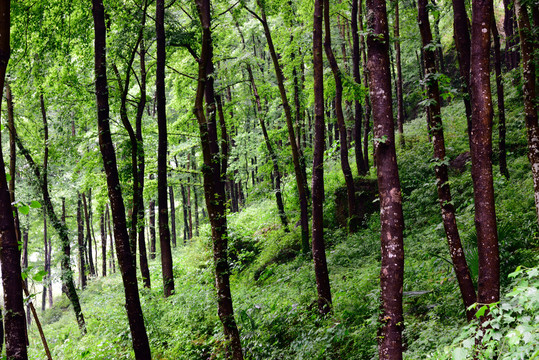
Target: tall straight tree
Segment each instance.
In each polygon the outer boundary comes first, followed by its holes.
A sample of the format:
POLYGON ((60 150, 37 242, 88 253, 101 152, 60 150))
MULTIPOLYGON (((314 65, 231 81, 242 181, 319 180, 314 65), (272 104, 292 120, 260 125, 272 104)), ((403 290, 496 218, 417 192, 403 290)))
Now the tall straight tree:
POLYGON ((314 92, 315 103, 314 110, 315 122, 314 135, 313 172, 312 181, 312 217, 313 221, 312 234, 312 250, 318 296, 318 309, 321 314, 326 314, 330 312, 332 302, 328 270, 327 265, 323 229, 324 176, 325 125, 324 120, 323 53, 322 41, 323 27, 324 0, 315 0, 314 9, 313 36, 313 52, 314 92))
POLYGON ((295 134, 291 110, 286 91, 283 72, 279 60, 279 56, 275 48, 266 15, 265 4, 263 1, 257 1, 260 11, 260 16, 254 12, 246 8, 262 25, 270 53, 284 110, 287 126, 290 145, 291 146, 292 156, 300 206, 300 222, 302 230, 302 249, 305 254, 309 251, 309 232, 307 183, 305 178, 305 174, 301 166, 301 159, 300 152, 295 134))
POLYGON ((329 1, 324 0, 324 20, 325 30, 324 49, 334 77, 335 85, 335 111, 340 139, 340 156, 341 166, 344 177, 347 190, 348 220, 348 229, 350 233, 356 232, 359 225, 359 220, 357 216, 356 206, 355 189, 354 181, 348 159, 348 146, 347 133, 342 104, 342 100, 343 87, 341 78, 343 75, 340 70, 331 47, 331 31, 329 1))
POLYGON ((157 157, 158 163, 158 217, 162 272, 164 292, 165 297, 172 295, 174 288, 173 268, 170 239, 170 234, 168 214, 167 193, 167 131, 166 108, 165 79, 165 61, 166 61, 164 20, 165 8, 164 0, 156 0, 156 23, 157 45, 156 80, 157 114, 158 130, 158 153, 157 157))
POLYGON ((130 239, 127 231, 126 214, 118 174, 115 150, 112 141, 109 120, 109 99, 106 60, 106 35, 105 14, 102 0, 92 0, 92 12, 94 21, 95 39, 95 67, 97 108, 99 143, 107 180, 109 198, 111 203, 111 209, 114 225, 114 236, 118 261, 121 271, 126 301, 126 307, 136 360, 144 360, 151 359, 150 349, 140 302, 135 266, 130 249, 130 239))
MULTIPOLYGON (((351 19, 351 27, 353 47, 352 50, 352 62, 353 78, 357 85, 361 84, 360 64, 361 60, 360 56, 360 42, 358 30, 359 0, 352 0, 351 19)), ((354 102, 355 111, 354 114, 355 121, 354 137, 356 161, 357 170, 359 175, 365 175, 367 172, 367 168, 364 159, 362 145, 362 123, 363 109, 360 101, 356 98, 354 102)))
MULTIPOLYGON (((28 359, 26 344, 26 320, 24 310, 19 246, 6 174, 2 151, 0 146, 0 258, 4 296, 5 318, 4 317, 5 331, 6 353, 8 359, 19 360, 24 360, 28 359)), ((1 0, 0 5, 0 91, 3 92, 6 70, 10 55, 10 0, 1 0)))
POLYGON ((396 86, 397 108, 397 120, 399 139, 400 145, 403 146, 405 145, 405 141, 403 132, 404 116, 403 88, 402 70, 401 61, 400 30, 399 7, 399 0, 394 0, 395 7, 394 8, 394 38, 395 55, 396 77, 396 86))
POLYGON ((522 57, 523 86, 524 108, 527 132, 528 146, 528 157, 531 164, 534 187, 534 193, 536 212, 539 220, 539 127, 537 111, 536 82, 536 64, 534 61, 534 53, 537 49, 533 37, 532 28, 526 7, 518 0, 514 0, 517 18, 522 57))
POLYGON ((368 35, 367 40, 368 52, 369 88, 373 111, 373 124, 375 143, 375 156, 380 202, 381 240, 381 271, 380 275, 381 291, 381 327, 379 331, 379 358, 383 360, 389 359, 394 360, 402 359, 402 335, 403 323, 402 300, 404 265, 403 232, 404 225, 402 209, 402 200, 398 170, 396 159, 394 128, 392 106, 388 24, 385 0, 367 0, 368 18, 368 35))
POLYGON ((472 164, 472 178, 474 190, 475 212, 475 220, 477 235, 479 265, 478 270, 478 291, 477 302, 481 304, 490 304, 499 301, 499 255, 492 168, 492 121, 493 117, 489 70, 490 66, 490 37, 491 17, 493 4, 491 0, 472 0, 471 56, 470 61, 472 65, 470 71, 470 91, 472 107, 471 136, 470 144, 472 164))
POLYGON ((455 210, 452 199, 448 177, 448 168, 446 160, 443 125, 441 115, 441 102, 438 82, 436 76, 437 72, 435 59, 437 52, 433 51, 432 43, 433 39, 430 26, 427 0, 418 0, 418 22, 422 39, 424 58, 425 77, 427 84, 427 96, 431 100, 427 108, 430 134, 434 149, 435 171, 438 196, 442 213, 442 217, 454 270, 456 275, 466 311, 467 319, 472 320, 474 316, 474 310, 466 310, 477 301, 475 290, 462 246, 456 221, 455 210))
POLYGON ((202 29, 202 45, 199 62, 198 77, 194 111, 198 122, 204 163, 203 173, 205 196, 212 232, 213 252, 215 271, 215 282, 217 290, 218 312, 227 342, 227 357, 236 360, 242 360, 243 356, 239 332, 235 321, 230 286, 230 269, 228 261, 228 242, 226 208, 225 176, 221 171, 227 167, 223 162, 228 158, 220 153, 217 130, 216 109, 214 86, 213 49, 211 27, 210 0, 195 0, 202 29), (206 113, 203 101, 205 97, 206 103, 206 113))

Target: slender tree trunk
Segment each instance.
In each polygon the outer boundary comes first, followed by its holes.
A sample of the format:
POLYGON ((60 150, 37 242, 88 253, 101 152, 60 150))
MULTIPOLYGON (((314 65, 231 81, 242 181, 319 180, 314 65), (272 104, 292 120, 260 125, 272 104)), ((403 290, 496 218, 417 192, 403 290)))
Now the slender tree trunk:
POLYGON ((336 90, 335 97, 335 108, 340 137, 340 155, 341 165, 347 189, 348 221, 348 229, 350 233, 356 232, 359 225, 359 220, 357 216, 354 182, 348 159, 348 144, 347 140, 346 127, 342 105, 342 92, 343 90, 341 77, 342 75, 331 47, 331 28, 329 12, 329 0, 324 0, 324 13, 325 35, 324 46, 326 55, 334 77, 336 90))
MULTIPOLYGON (((358 14, 359 0, 352 0, 351 19, 351 25, 353 46, 352 53, 352 67, 354 80, 359 87, 361 85, 360 62, 361 62, 360 53, 360 43, 358 29, 358 14)), ((359 175, 365 175, 367 171, 364 160, 362 145, 362 122, 363 110, 360 102, 357 98, 354 102, 355 109, 354 116, 354 122, 355 126, 354 131, 354 146, 356 158, 356 166, 359 175)))
POLYGON ((202 28, 202 46, 199 64, 198 79, 195 104, 195 114, 198 120, 204 163, 203 173, 206 203, 211 223, 218 307, 218 313, 222 323, 227 343, 228 352, 227 357, 236 360, 242 360, 243 356, 238 328, 235 321, 229 279, 230 273, 227 250, 228 242, 226 212, 226 196, 224 186, 224 179, 221 173, 222 166, 217 134, 215 98, 214 90, 213 53, 211 29, 210 0, 195 0, 202 28), (206 115, 204 111, 203 97, 206 101, 206 115))
POLYGON ((471 54, 470 31, 469 33, 470 24, 466 9, 465 0, 452 0, 453 6, 453 24, 455 44, 457 51, 461 84, 461 89, 467 120, 467 127, 468 135, 471 141, 471 127, 472 129, 471 119, 472 109, 470 99, 470 64, 471 54))
MULTIPOLYGON (((369 83, 369 71, 367 65, 367 57, 365 47, 365 41, 363 21, 363 11, 362 0, 358 0, 359 2, 358 7, 359 29, 361 34, 360 37, 360 45, 361 63, 360 65, 363 69, 363 81, 367 87, 369 83)), ((371 111, 371 106, 370 97, 367 91, 365 95, 365 109, 364 113, 365 117, 365 127, 363 137, 363 151, 365 168, 367 173, 369 173, 369 158, 368 154, 369 142, 370 125, 371 111)))
MULTIPOLYGON (((48 275, 50 271, 50 267, 48 263, 48 257, 49 259, 48 252, 49 249, 47 235, 47 230, 46 213, 44 208, 43 210, 43 229, 44 251, 44 271, 46 271, 48 275)), ((43 280, 42 303, 41 310, 45 312, 47 296, 48 284, 45 277, 43 280)))
MULTIPOLYGON (((1 243, 0 252, 0 260, 4 297, 5 319, 4 317, 6 351, 7 359, 24 360, 28 359, 26 344, 26 320, 23 301, 21 271, 19 244, 8 185, 2 151, 0 146, 0 239, 1 243)), ((4 88, 6 70, 10 55, 10 1, 2 0, 0 6, 0 89, 4 88)))
POLYGON ((80 193, 78 193, 77 210, 77 215, 78 237, 78 247, 79 259, 78 263, 79 267, 79 281, 81 289, 85 288, 87 283, 86 274, 85 254, 84 235, 84 225, 82 217, 82 202, 80 193))
POLYGON ((169 186, 170 209, 171 209, 170 214, 171 230, 171 234, 172 246, 176 248, 176 214, 175 209, 174 194, 173 187, 169 186))
POLYGON ((395 6, 394 34, 395 42, 395 59, 397 75, 396 82, 397 110, 397 122, 398 126, 399 142, 402 148, 405 146, 405 141, 403 131, 404 118, 403 87, 401 60, 400 35, 399 22, 399 0, 394 0, 395 6))
POLYGON ((514 0, 519 32, 522 58, 524 110, 527 131, 528 145, 528 156, 532 169, 532 174, 534 185, 534 194, 536 210, 539 222, 539 127, 537 111, 536 78, 536 65, 534 61, 534 53, 537 49, 532 37, 532 28, 526 7, 518 0, 514 0))
POLYGON ((164 19, 165 9, 164 0, 156 0, 156 23, 157 45, 156 82, 157 111, 158 123, 158 131, 159 135, 158 142, 158 208, 159 233, 162 271, 164 293, 165 297, 171 296, 174 291, 174 280, 172 268, 173 268, 170 239, 170 232, 168 224, 167 189, 167 130, 166 107, 165 78, 165 38, 164 19))
POLYGON ((396 157, 392 105, 390 68, 389 63, 389 35, 385 0, 367 0, 367 7, 369 15, 367 44, 368 48, 369 87, 373 110, 373 124, 375 143, 375 155, 380 199, 381 241, 381 271, 380 275, 381 295, 381 312, 380 316, 381 326, 378 333, 379 353, 379 359, 384 360, 388 359, 395 360, 402 359, 402 336, 403 324, 402 297, 404 266, 403 235, 404 223, 402 209, 402 199, 396 157))
POLYGON ((187 199, 186 195, 185 186, 181 183, 180 188, 182 199, 182 209, 183 213, 184 227, 183 226, 184 232, 184 244, 186 243, 189 238, 189 232, 190 234, 188 218, 187 203, 187 199))
POLYGON ((448 177, 448 167, 446 163, 445 147, 443 125, 441 115, 441 103, 438 83, 435 77, 436 71, 435 52, 431 50, 432 38, 429 19, 427 0, 418 0, 418 22, 421 34, 424 54, 426 72, 425 77, 430 79, 427 83, 427 95, 431 101, 426 109, 431 114, 428 118, 430 122, 429 128, 434 150, 435 171, 438 196, 442 213, 442 217, 454 270, 457 278, 466 311, 468 321, 473 320, 475 311, 467 309, 476 302, 476 293, 462 246, 456 221, 455 210, 452 199, 448 177))
POLYGON ((481 304, 490 304, 499 301, 499 256, 492 169, 492 106, 489 69, 491 13, 493 4, 491 0, 472 0, 472 38, 470 80, 470 91, 472 106, 471 157, 472 161, 472 178, 474 189, 475 213, 475 222, 477 234, 479 267, 478 284, 478 295, 477 302, 481 304))
POLYGON ((279 168, 277 155, 274 150, 266 128, 265 121, 262 114, 262 108, 260 99, 252 71, 251 67, 248 63, 247 69, 254 97, 258 112, 257 115, 264 138, 265 144, 271 159, 273 167, 273 174, 275 178, 274 189, 279 216, 282 224, 286 232, 288 232, 288 219, 285 212, 281 189, 281 173, 279 168))
POLYGON ((91 276, 95 276, 95 268, 93 260, 92 243, 91 231, 89 211, 88 210, 88 204, 85 193, 83 191, 82 196, 82 200, 83 204, 84 214, 86 225, 87 230, 86 231, 86 240, 88 248, 87 250, 88 254, 89 262, 89 271, 91 276))
POLYGON ((112 230, 111 221, 112 223, 111 218, 109 210, 109 206, 107 203, 106 208, 106 217, 107 221, 106 221, 108 228, 108 232, 110 239, 110 253, 111 251, 110 257, 111 261, 109 265, 110 269, 111 267, 114 274, 116 271, 115 259, 114 252, 114 234, 112 230))
POLYGON ((518 36, 515 32, 516 23, 515 14, 515 6, 514 1, 510 0, 504 0, 503 2, 505 14, 504 19, 505 46, 505 63, 507 71, 511 70, 517 67, 520 61, 519 57, 518 44, 518 36))
MULTIPOLYGON (((188 239, 192 239, 193 235, 193 223, 192 219, 191 198, 191 177, 189 174, 188 179, 188 181, 186 185, 186 208, 188 213, 187 221, 188 219, 188 239)), ((188 156, 188 168, 187 168, 189 171, 191 161, 190 160, 190 156, 188 156)))
POLYGON ((155 218, 155 202, 152 198, 149 203, 149 219, 150 241, 150 259, 155 259, 156 255, 156 239, 155 218))
POLYGON ((104 212, 102 212, 100 218, 100 233, 101 237, 102 259, 102 276, 105 277, 107 276, 107 255, 106 251, 107 247, 107 234, 105 220, 105 216, 104 212))
POLYGON ((498 145, 499 163, 500 173, 508 179, 509 178, 509 174, 507 166, 506 141, 506 120, 505 115, 504 94, 503 79, 501 69, 501 59, 500 38, 495 20, 494 11, 492 14, 492 22, 491 29, 494 42, 495 58, 496 88, 497 86, 498 126, 499 136, 498 145))
POLYGON ((270 30, 267 21, 263 3, 259 2, 259 6, 261 10, 260 17, 253 12, 250 13, 257 18, 262 24, 271 56, 283 107, 284 109, 288 132, 292 153, 292 157, 298 191, 298 195, 300 202, 300 220, 302 231, 302 249, 304 254, 309 253, 309 231, 308 204, 306 184, 300 162, 300 156, 294 130, 290 106, 288 100, 284 83, 284 78, 278 55, 274 46, 270 30))
POLYGON ((324 6, 325 2, 322 0, 315 0, 314 8, 313 37, 313 51, 314 93, 315 100, 314 113, 314 142, 313 165, 312 188, 312 217, 313 221, 312 234, 312 250, 318 297, 318 309, 320 314, 328 314, 331 310, 332 301, 328 271, 326 259, 323 229, 324 176, 324 165, 325 135, 324 112, 323 56, 322 38, 324 6))
POLYGON ((106 32, 104 8, 102 0, 92 0, 92 6, 95 34, 95 64, 96 90, 98 117, 99 142, 107 179, 108 190, 114 224, 115 240, 118 260, 121 270, 126 302, 126 307, 131 333, 135 359, 146 360, 151 358, 151 354, 139 297, 136 270, 130 249, 130 239, 127 231, 126 214, 118 174, 115 151, 112 141, 109 122, 109 100, 106 68, 106 32))

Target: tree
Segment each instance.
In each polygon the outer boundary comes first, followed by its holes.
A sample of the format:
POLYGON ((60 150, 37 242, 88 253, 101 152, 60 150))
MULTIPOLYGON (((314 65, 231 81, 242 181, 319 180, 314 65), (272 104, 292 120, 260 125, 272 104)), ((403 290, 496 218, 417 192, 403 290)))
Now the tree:
POLYGON ((118 261, 121 270, 126 302, 126 307, 135 355, 136 359, 145 360, 151 358, 151 354, 139 297, 135 266, 130 249, 129 236, 127 232, 126 215, 118 174, 115 150, 112 141, 109 120, 109 99, 106 66, 106 32, 104 7, 102 0, 92 0, 92 12, 94 21, 95 41, 95 66, 97 109, 100 148, 107 177, 107 184, 114 225, 114 236, 118 261))
POLYGON ((402 209, 402 201, 396 156, 392 106, 391 99, 391 83, 389 55, 389 40, 387 15, 385 1, 381 0, 367 0, 368 13, 373 15, 368 17, 368 35, 367 39, 368 53, 369 87, 373 113, 373 124, 375 143, 375 156, 380 202, 381 240, 381 271, 380 276, 382 311, 380 315, 381 327, 379 331, 379 359, 402 359, 402 334, 403 324, 402 297, 404 266, 403 234, 404 224, 402 209))
POLYGON ((313 61, 315 105, 314 110, 315 117, 313 167, 312 188, 312 202, 313 200, 312 213, 313 224, 312 233, 312 249, 318 296, 318 309, 320 314, 326 314, 330 312, 332 301, 325 249, 323 229, 324 176, 325 125, 324 120, 324 99, 323 76, 322 36, 324 7, 327 3, 323 0, 315 0, 314 9, 313 34, 313 61))
POLYGON ((403 87, 402 73, 401 58, 401 46, 399 22, 399 0, 394 0, 395 19, 394 20, 394 36, 395 44, 394 42, 395 51, 396 79, 396 86, 397 108, 397 120, 399 139, 400 144, 402 147, 405 145, 405 141, 403 133, 404 115, 403 87))
POLYGON ((156 5, 156 23, 157 45, 156 82, 157 116, 159 137, 158 144, 158 210, 159 236, 161 248, 161 258, 164 292, 166 298, 174 292, 174 280, 172 268, 172 260, 169 225, 167 200, 167 132, 166 109, 165 78, 165 58, 166 54, 165 50, 164 7, 164 0, 157 0, 156 5))
POLYGON ((198 78, 194 111, 199 127, 204 166, 202 170, 204 182, 205 199, 212 230, 213 253, 219 317, 223 325, 224 332, 227 342, 227 356, 235 360, 242 360, 243 356, 239 332, 235 321, 229 280, 230 272, 227 249, 228 245, 226 210, 226 196, 224 182, 224 175, 220 172, 227 166, 221 162, 228 158, 220 153, 217 131, 216 110, 214 87, 213 49, 211 27, 210 0, 197 0, 196 5, 202 29, 202 46, 198 63, 198 78), (206 100, 206 113, 204 109, 203 98, 206 100))
POLYGON ((490 63, 490 33, 492 13, 492 0, 472 0, 472 22, 471 41, 473 45, 471 49, 470 90, 472 109, 470 146, 472 163, 472 178, 474 189, 475 213, 475 221, 477 234, 479 269, 477 302, 481 304, 490 304, 499 301, 500 279, 498 242, 492 168, 492 111, 489 67, 490 63))
POLYGON ((519 0, 515 0, 515 5, 521 49, 522 59, 523 87, 524 109, 527 133, 528 147, 528 157, 531 164, 534 187, 534 196, 537 216, 539 222, 539 125, 537 111, 536 82, 536 64, 534 60, 534 51, 536 51, 536 44, 533 40, 532 30, 527 9, 519 0))
POLYGON ((456 221, 455 210, 451 194, 448 176, 448 167, 446 161, 446 153, 443 126, 441 115, 441 98, 438 84, 435 58, 436 54, 433 50, 427 0, 418 0, 418 22, 421 33, 424 57, 425 79, 427 86, 428 105, 426 109, 428 113, 428 126, 434 149, 435 171, 438 197, 442 213, 442 217, 454 270, 456 275, 466 311, 468 321, 473 320, 475 311, 469 308, 476 302, 476 294, 462 245, 456 221))
MULTIPOLYGON (((2 151, 0 146, 0 257, 4 295, 5 317, 4 316, 6 351, 7 358, 15 360, 27 360, 26 335, 26 321, 23 302, 20 257, 18 241, 12 209, 10 196, 2 151)), ((10 54, 10 0, 2 0, 0 4, 0 89, 4 89, 5 76, 10 54)))

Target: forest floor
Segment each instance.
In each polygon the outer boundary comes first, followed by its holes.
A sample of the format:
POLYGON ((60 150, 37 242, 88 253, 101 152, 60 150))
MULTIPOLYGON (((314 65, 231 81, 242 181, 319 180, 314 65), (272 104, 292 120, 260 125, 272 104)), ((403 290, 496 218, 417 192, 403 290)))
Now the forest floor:
MULTIPOLYGON (((246 359, 376 359, 379 297, 380 223, 376 214, 369 218, 365 228, 352 235, 337 227, 334 214, 335 192, 344 183, 336 152, 328 151, 326 171, 325 236, 333 301, 333 312, 323 319, 317 315, 315 278, 311 259, 300 254, 299 228, 287 233, 280 226, 272 194, 267 192, 267 183, 254 188, 242 212, 229 215, 229 235, 232 270, 232 294, 246 359)), ((466 359, 474 345, 472 326, 466 326, 464 310, 451 264, 438 204, 432 162, 432 146, 427 139, 426 122, 423 116, 405 124, 406 147, 397 149, 404 204, 405 230, 405 257, 404 298, 406 359, 466 359)), ((503 303, 506 310, 530 318, 502 323, 499 335, 493 335, 492 339, 502 338, 503 358, 530 358, 539 351, 537 321, 539 303, 537 270, 523 271, 537 265, 539 244, 530 166, 526 156, 525 126, 518 93, 507 94, 508 151, 509 181, 499 174, 495 157, 494 171, 501 261, 503 303), (514 292, 520 285, 524 295, 516 300, 514 292), (509 276, 518 266, 522 266, 518 274, 509 276), (517 302, 522 302, 525 310, 517 310, 517 302)), ((150 261, 152 290, 141 289, 142 305, 154 359, 224 359, 224 339, 217 313, 208 225, 202 225, 200 236, 173 249, 175 294, 164 300, 159 260, 150 261)), ((80 292, 88 333, 81 337, 66 297, 57 298, 54 307, 41 314, 46 336, 55 359, 133 359, 120 275, 116 273, 110 276, 91 280, 87 288, 80 292)), ((477 278, 477 257, 472 183, 469 162, 461 173, 452 169, 450 176, 459 227, 472 275, 477 278)), ((453 159, 468 149, 462 103, 456 101, 442 108, 448 158, 453 159)), ((296 221, 299 216, 293 179, 286 179, 284 193, 287 213, 296 221)), ((29 329, 31 359, 45 358, 36 329, 34 324, 29 329)), ((488 358, 488 343, 483 354, 488 358)))

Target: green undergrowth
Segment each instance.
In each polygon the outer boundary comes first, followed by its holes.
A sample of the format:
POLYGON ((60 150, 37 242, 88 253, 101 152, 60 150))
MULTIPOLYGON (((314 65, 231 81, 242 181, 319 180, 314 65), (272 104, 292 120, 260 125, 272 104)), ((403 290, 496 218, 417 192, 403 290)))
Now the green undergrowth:
MULTIPOLYGON (((317 313, 316 286, 311 258, 300 253, 300 230, 295 225, 299 217, 294 179, 286 179, 284 186, 285 205, 291 218, 289 233, 280 225, 272 194, 258 189, 241 212, 229 215, 229 236, 232 291, 236 315, 246 359, 377 359, 376 346, 379 305, 379 215, 372 215, 363 229, 352 235, 334 225, 334 192, 343 182, 336 156, 328 154, 326 172, 325 235, 334 309, 329 316, 321 318, 317 313)), ((465 356, 473 350, 466 340, 472 334, 464 319, 464 310, 450 260, 437 198, 432 159, 432 146, 427 140, 426 124, 424 116, 405 124, 406 147, 397 149, 405 219, 405 261, 404 302, 406 359, 450 358, 460 351, 465 356)), ((141 289, 142 305, 154 359, 223 359, 225 348, 223 332, 217 315, 209 226, 203 225, 200 236, 174 248, 175 295, 163 299, 159 261, 150 261, 152 290, 141 289)), ((42 314, 46 334, 55 359, 133 359, 130 335, 124 308, 124 296, 119 274, 92 280, 85 291, 80 292, 89 334, 81 337, 66 298, 57 299, 54 308, 42 314)), ((508 110, 509 180, 499 175, 496 155, 494 161, 496 200, 499 231, 503 297, 500 309, 509 309, 504 303, 515 304, 514 288, 527 286, 521 282, 516 285, 509 276, 517 267, 532 268, 537 262, 538 236, 530 170, 526 155, 524 129, 519 110, 508 110)), ((477 257, 472 182, 468 163, 462 173, 451 169, 450 178, 460 233, 474 281, 477 277, 477 257)), ((448 159, 452 160, 468 149, 462 105, 456 100, 443 108, 448 159)), ((36 329, 33 325, 29 330, 31 359, 44 359, 36 329)), ((507 102, 512 103, 517 95, 510 92, 507 102)), ((510 323, 503 337, 515 330, 510 323)), ((528 288, 536 287, 536 280, 528 282, 528 288)), ((529 289, 518 293, 529 294, 529 289)))

